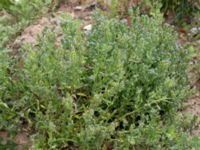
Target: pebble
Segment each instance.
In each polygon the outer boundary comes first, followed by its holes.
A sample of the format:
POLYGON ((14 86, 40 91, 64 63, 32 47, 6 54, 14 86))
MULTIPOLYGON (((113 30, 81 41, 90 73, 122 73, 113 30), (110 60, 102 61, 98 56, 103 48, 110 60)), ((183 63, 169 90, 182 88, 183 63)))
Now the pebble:
POLYGON ((83 29, 88 32, 89 31, 93 30, 92 29, 92 24, 88 24, 90 25, 86 25, 83 29))
POLYGON ((191 33, 196 34, 200 31, 200 28, 198 27, 194 27, 191 29, 191 33))
POLYGON ((81 11, 82 9, 82 7, 81 6, 78 6, 74 7, 74 10, 77 11, 81 11))

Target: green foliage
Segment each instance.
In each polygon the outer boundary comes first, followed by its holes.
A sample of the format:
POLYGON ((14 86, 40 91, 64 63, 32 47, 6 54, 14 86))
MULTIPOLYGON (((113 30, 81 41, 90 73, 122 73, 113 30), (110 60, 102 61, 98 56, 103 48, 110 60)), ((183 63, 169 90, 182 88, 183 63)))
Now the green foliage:
POLYGON ((1 0, 0 3, 0 10, 3 9, 4 9, 8 10, 11 5, 14 5, 14 2, 11 0, 1 0))
MULTIPOLYGON (((9 142, 5 144, 1 144, 1 141, 0 144, 0 149, 3 150, 9 149, 10 150, 14 150, 16 148, 16 144, 12 142, 9 141, 9 142)), ((4 140, 2 139, 0 138, 0 140, 4 140)))
POLYGON ((175 150, 196 148, 197 142, 192 142, 192 139, 188 137, 189 130, 183 126, 181 117, 176 110, 180 107, 181 102, 187 97, 190 92, 188 86, 186 71, 190 57, 190 53, 186 50, 176 45, 176 36, 172 28, 167 25, 162 25, 162 19, 156 19, 145 16, 138 16, 132 17, 132 27, 128 28, 126 24, 116 19, 109 19, 98 14, 96 18, 96 23, 87 37, 80 29, 80 23, 69 17, 64 17, 61 24, 64 35, 62 42, 62 46, 58 46, 58 42, 54 32, 46 30, 39 40, 36 48, 32 48, 28 45, 24 47, 16 58, 10 58, 5 51, 1 51, 0 56, 0 123, 0 128, 15 130, 21 125, 26 125, 35 132, 34 136, 33 149, 78 149, 91 150, 110 149, 121 150, 134 149, 138 150, 155 149, 170 149, 175 150))
MULTIPOLYGON (((174 23, 180 25, 184 23, 191 23, 196 14, 199 14, 200 6, 200 1, 196 0, 142 0, 137 2, 138 6, 141 8, 141 13, 144 14, 151 14, 152 11, 159 6, 160 11, 164 14, 165 17, 173 18, 172 23, 174 23)), ((130 0, 112 0, 112 3, 110 7, 111 11, 111 15, 115 16, 120 14, 127 15, 128 10, 131 5, 130 4, 130 0)), ((134 4, 136 2, 135 0, 134 4)))
POLYGON ((38 17, 38 14, 43 14, 47 11, 48 7, 47 7, 50 2, 50 0, 40 1, 42 0, 30 0, 32 1, 26 0, 20 0, 19 2, 14 5, 15 6, 10 7, 10 11, 16 18, 29 20, 31 19, 35 19, 33 18, 38 17))
MULTIPOLYGON (((173 18, 173 23, 180 24, 187 23, 191 23, 194 16, 199 13, 200 5, 200 1, 196 0, 144 0, 143 2, 144 4, 148 4, 149 6, 154 7, 155 4, 161 4, 161 10, 166 16, 170 15, 173 15, 174 19, 173 18)), ((170 17, 172 16, 168 16, 170 17)), ((145 8, 145 5, 144 6, 145 8)))
POLYGON ((0 31, 1 35, 0 36, 0 48, 4 47, 26 27, 31 22, 47 12, 48 8, 49 3, 50 5, 50 0, 43 0, 45 1, 37 0, 21 0, 17 2, 11 1, 7 1, 2 0, 4 1, 0 1, 0 11, 1 9, 5 10, 1 12, 7 11, 3 14, 5 15, 0 16, 0 31))
MULTIPOLYGON (((32 18, 37 16, 37 14, 43 13, 45 9, 44 8, 44 6, 50 3, 52 1, 48 0, 43 1, 39 0, 31 0, 33 1, 25 0, 14 1, 8 0, 4 1, 4 0, 0 2, 0 7, 1 9, 5 9, 7 12, 11 14, 18 19, 32 19, 32 18), (42 7, 43 9, 41 9, 42 7)), ((48 9, 48 7, 45 8, 48 9)))
POLYGON ((162 4, 163 4, 162 8, 164 12, 166 12, 170 10, 176 12, 178 16, 181 15, 185 15, 183 14, 187 15, 195 11, 197 11, 198 5, 200 4, 198 4, 199 2, 198 1, 190 0, 170 0, 168 1, 162 0, 162 4))

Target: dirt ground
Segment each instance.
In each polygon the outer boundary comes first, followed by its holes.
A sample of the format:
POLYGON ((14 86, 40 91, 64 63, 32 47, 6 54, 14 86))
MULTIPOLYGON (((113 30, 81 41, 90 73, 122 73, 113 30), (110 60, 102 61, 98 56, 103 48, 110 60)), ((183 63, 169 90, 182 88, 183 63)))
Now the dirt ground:
POLYGON ((62 36, 62 34, 59 23, 60 23, 59 16, 63 13, 70 15, 75 19, 80 19, 82 22, 82 29, 85 30, 89 30, 91 29, 87 27, 90 27, 92 22, 91 19, 91 14, 95 3, 91 3, 91 5, 88 4, 86 5, 81 6, 77 5, 72 5, 62 4, 59 9, 55 12, 38 20, 34 23, 26 28, 21 34, 21 35, 17 37, 13 43, 9 44, 8 48, 12 49, 14 55, 16 55, 19 48, 26 43, 28 43, 34 46, 37 44, 37 40, 38 36, 42 34, 42 32, 46 27, 50 29, 54 27, 55 27, 55 32, 58 38, 58 41, 62 36))
MULTIPOLYGON (((183 107, 187 108, 185 109, 184 112, 192 114, 199 117, 200 119, 200 92, 198 92, 198 93, 188 99, 188 100, 183 103, 183 107)), ((192 135, 199 136, 200 136, 200 124, 192 131, 192 135)))

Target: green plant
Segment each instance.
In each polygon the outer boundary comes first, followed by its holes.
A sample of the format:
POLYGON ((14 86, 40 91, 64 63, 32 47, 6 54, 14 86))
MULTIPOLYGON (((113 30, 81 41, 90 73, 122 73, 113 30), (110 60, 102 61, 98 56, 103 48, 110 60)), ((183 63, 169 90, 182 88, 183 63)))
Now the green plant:
POLYGON ((155 0, 144 0, 143 3, 144 8, 147 3, 149 7, 154 7, 153 5, 157 4, 161 4, 161 10, 164 14, 165 16, 170 18, 173 17, 173 23, 180 25, 184 23, 191 23, 195 15, 199 13, 200 5, 199 1, 193 0, 155 0))
MULTIPOLYGON (((9 142, 5 144, 1 144, 0 142, 0 149, 4 150, 8 149, 13 150, 16 148, 16 144, 13 143, 13 142, 9 142)), ((1 138, 0 137, 0 139, 1 139, 1 138)))
POLYGON ((32 22, 37 19, 48 11, 48 7, 50 3, 50 0, 40 1, 42 0, 31 0, 33 1, 25 0, 20 0, 19 2, 7 1, 1 1, 0 4, 0 9, 2 9, 6 11, 6 12, 4 15, 0 16, 0 33, 1 31, 0 40, 0 48, 6 47, 6 45, 10 42, 27 26, 32 22))
POLYGON ((137 4, 141 9, 140 9, 142 14, 151 14, 151 12, 154 8, 159 6, 161 11, 167 19, 169 18, 173 18, 172 21, 172 23, 179 25, 181 25, 185 23, 191 23, 193 20, 195 15, 200 13, 199 12, 200 6, 200 2, 195 0, 137 0, 133 1, 129 0, 123 0, 119 1, 117 0, 113 0, 111 6, 111 14, 116 16, 117 15, 127 15, 129 7, 130 7, 137 4))
POLYGON ((10 0, 1 0, 0 5, 0 10, 5 9, 7 9, 8 10, 10 6, 14 4, 14 2, 10 0))
POLYGON ((0 2, 0 8, 4 9, 9 13, 14 16, 17 20, 26 19, 26 20, 29 19, 29 20, 35 18, 33 17, 37 17, 38 14, 44 13, 45 9, 48 9, 48 3, 49 5, 51 1, 49 0, 42 1, 40 0, 33 0, 31 1, 27 0, 11 1, 12 0, 4 1, 4 0, 0 2), (44 9, 41 9, 42 8, 44 9))
POLYGON ((33 48, 27 45, 22 49, 16 58, 10 58, 5 51, 1 51, 0 56, 0 123, 0 128, 15 130, 21 126, 26 125, 33 131, 34 135, 33 149, 84 149, 88 150, 95 149, 126 149, 171 149, 175 150, 196 148, 191 138, 187 138, 189 132, 188 128, 185 129, 180 122, 183 121, 176 110, 180 107, 181 103, 190 93, 187 78, 186 71, 190 57, 190 53, 185 49, 181 48, 176 45, 176 36, 171 27, 167 25, 163 25, 161 18, 156 19, 153 17, 141 16, 137 15, 132 18, 132 25, 130 28, 124 23, 116 19, 109 19, 98 14, 96 18, 96 22, 92 30, 88 36, 85 36, 80 29, 80 23, 74 20, 70 17, 63 17, 61 25, 64 36, 59 47, 54 31, 45 30, 43 35, 39 39, 37 47, 33 48))

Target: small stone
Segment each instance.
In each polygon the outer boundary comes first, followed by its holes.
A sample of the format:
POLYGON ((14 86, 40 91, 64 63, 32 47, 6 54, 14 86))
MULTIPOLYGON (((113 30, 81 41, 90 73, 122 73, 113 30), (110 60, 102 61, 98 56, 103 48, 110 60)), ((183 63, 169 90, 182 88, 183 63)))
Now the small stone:
POLYGON ((191 30, 192 35, 193 34, 197 34, 200 30, 200 28, 196 27, 193 27, 191 30))
POLYGON ((88 25, 86 25, 83 29, 86 31, 91 31, 92 29, 92 25, 90 24, 88 25))
POLYGON ((78 6, 74 7, 74 10, 77 11, 81 11, 82 9, 82 7, 81 6, 78 6))

